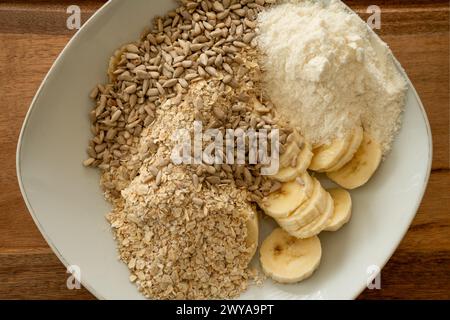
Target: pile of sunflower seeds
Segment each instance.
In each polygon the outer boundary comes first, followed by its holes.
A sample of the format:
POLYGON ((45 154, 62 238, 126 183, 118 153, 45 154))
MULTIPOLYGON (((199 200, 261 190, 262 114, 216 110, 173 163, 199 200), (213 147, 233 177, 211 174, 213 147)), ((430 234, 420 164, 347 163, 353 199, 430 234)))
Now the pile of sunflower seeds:
MULTIPOLYGON (((218 130, 226 138, 226 129, 242 129, 241 133, 249 129, 254 129, 257 134, 259 129, 265 129, 269 139, 269 147, 271 134, 275 128, 279 131, 280 155, 284 152, 286 143, 290 140, 293 129, 281 121, 276 114, 276 110, 269 101, 264 98, 260 83, 261 71, 258 64, 254 62, 257 58, 256 50, 250 49, 244 53, 237 55, 236 59, 240 61, 238 65, 233 65, 235 71, 234 76, 237 86, 223 88, 218 80, 203 81, 191 87, 186 99, 192 106, 195 120, 200 121, 208 129, 213 128, 218 130)), ((281 184, 267 176, 261 175, 262 163, 250 164, 249 157, 249 137, 245 135, 245 164, 209 164, 191 165, 187 168, 191 171, 194 185, 204 182, 208 185, 232 184, 239 188, 244 188, 249 191, 249 200, 257 202, 264 197, 280 188, 281 184)), ((225 138, 223 144, 223 151, 228 142, 225 138)), ((235 146, 238 137, 232 137, 235 146)), ((204 150, 209 142, 207 140, 204 144, 204 150)), ((221 153, 221 158, 225 159, 226 155, 221 153)))
POLYGON ((256 17, 266 3, 270 3, 275 1, 241 0, 203 1, 181 1, 181 6, 162 17, 156 17, 152 29, 142 37, 141 41, 125 45, 117 51, 110 61, 109 72, 110 84, 95 86, 90 95, 97 103, 91 114, 91 128, 94 138, 90 141, 87 151, 89 158, 84 161, 84 165, 98 167, 104 170, 120 166, 121 161, 127 161, 136 151, 134 147, 143 129, 154 121, 156 109, 168 99, 172 99, 174 104, 179 103, 191 83, 210 78, 218 78, 225 85, 233 87, 237 85, 231 65, 236 62, 236 55, 244 48, 256 46, 255 39, 256 17))

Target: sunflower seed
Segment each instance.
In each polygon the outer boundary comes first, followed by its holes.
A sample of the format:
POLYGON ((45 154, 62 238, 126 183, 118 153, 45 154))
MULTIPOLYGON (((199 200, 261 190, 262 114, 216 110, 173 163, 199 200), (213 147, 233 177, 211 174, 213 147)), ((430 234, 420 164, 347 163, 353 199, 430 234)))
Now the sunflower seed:
POLYGON ((217 72, 215 68, 211 66, 207 66, 205 69, 206 72, 210 75, 214 77, 218 76, 217 75, 217 72))
POLYGON ((184 68, 190 68, 193 64, 194 63, 190 60, 186 60, 181 62, 181 66, 184 68))
POLYGON ((202 53, 199 58, 198 62, 203 66, 207 66, 208 62, 208 56, 204 53, 202 53))
POLYGON ((97 86, 95 87, 94 87, 90 93, 89 97, 92 99, 96 99, 97 95, 98 97, 99 90, 97 86))
POLYGON ((124 92, 128 94, 132 94, 132 93, 136 92, 137 87, 136 84, 132 84, 134 85, 131 85, 125 88, 124 92))
POLYGON ((198 44, 192 44, 190 45, 190 49, 194 52, 199 50, 203 48, 204 46, 204 44, 200 43, 196 43, 198 44))
POLYGON ((91 166, 95 161, 95 158, 89 158, 85 160, 84 159, 83 164, 86 168, 87 167, 91 166))
POLYGON ((170 88, 174 86, 178 83, 178 79, 170 79, 166 81, 162 87, 163 88, 170 88))
POLYGON ((227 84, 231 82, 233 78, 231 75, 227 75, 221 80, 226 84, 227 84))
POLYGON ((209 183, 213 185, 220 184, 221 181, 219 177, 217 176, 208 176, 207 178, 206 176, 206 181, 210 182, 209 183))
POLYGON ((247 44, 248 44, 255 38, 256 34, 252 32, 253 33, 246 33, 243 37, 243 42, 247 44))
POLYGON ((174 78, 179 78, 184 72, 184 68, 182 67, 177 67, 174 72, 173 75, 174 78))
POLYGON ((146 94, 149 96, 155 96, 159 95, 159 90, 156 88, 150 88, 147 92, 146 94))
POLYGON ((224 11, 224 7, 223 4, 218 1, 215 1, 213 4, 213 9, 218 12, 220 12, 224 11))
POLYGON ((165 91, 162 85, 158 82, 156 82, 156 86, 160 95, 165 95, 165 91))
POLYGON ((196 73, 189 73, 191 74, 187 74, 184 76, 185 80, 190 81, 198 77, 200 75, 196 73))
POLYGON ((217 55, 217 56, 214 61, 215 66, 217 67, 221 67, 223 63, 223 58, 222 54, 221 54, 217 55))
POLYGON ((223 65, 222 66, 225 71, 230 74, 233 74, 233 70, 232 69, 228 63, 223 63, 223 65))
POLYGON ((134 53, 126 53, 125 57, 127 58, 125 59, 132 60, 140 59, 140 56, 138 54, 134 53))

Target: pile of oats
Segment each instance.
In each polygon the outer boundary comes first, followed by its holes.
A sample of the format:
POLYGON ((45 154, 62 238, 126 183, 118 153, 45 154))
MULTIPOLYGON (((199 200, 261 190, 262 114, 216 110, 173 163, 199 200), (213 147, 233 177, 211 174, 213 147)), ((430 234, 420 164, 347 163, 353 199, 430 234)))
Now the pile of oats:
MULTIPOLYGON (((136 178, 123 192, 123 199, 117 201, 113 212, 108 215, 119 244, 120 257, 128 266, 132 273, 130 280, 136 282, 140 291, 147 297, 162 299, 198 299, 235 297, 247 287, 247 280, 253 276, 248 267, 251 248, 246 246, 246 238, 247 234, 246 223, 249 213, 252 209, 242 192, 228 185, 224 185, 213 188, 194 187, 189 176, 180 166, 164 170, 164 182, 158 187, 154 184, 143 183, 141 178, 136 178)), ((148 170, 149 163, 143 165, 142 171, 148 170)))
POLYGON ((102 173, 101 182, 106 198, 114 207, 107 217, 113 229, 121 259, 130 268, 130 279, 146 297, 160 299, 203 299, 236 297, 246 289, 250 280, 258 280, 259 274, 248 266, 255 248, 247 243, 247 222, 256 209, 255 202, 279 188, 280 184, 260 175, 261 165, 173 164, 170 156, 176 142, 171 138, 177 130, 184 128, 192 134, 194 121, 202 121, 204 129, 215 128, 222 131, 232 128, 255 129, 280 129, 280 153, 293 130, 282 123, 261 89, 261 77, 254 40, 257 15, 269 1, 259 0, 205 1, 182 1, 180 7, 164 16, 156 18, 152 29, 138 42, 125 45, 111 59, 109 71, 110 81, 105 85, 98 85, 90 95, 97 102, 91 114, 93 138, 87 150, 89 157, 83 165, 99 168, 102 173))

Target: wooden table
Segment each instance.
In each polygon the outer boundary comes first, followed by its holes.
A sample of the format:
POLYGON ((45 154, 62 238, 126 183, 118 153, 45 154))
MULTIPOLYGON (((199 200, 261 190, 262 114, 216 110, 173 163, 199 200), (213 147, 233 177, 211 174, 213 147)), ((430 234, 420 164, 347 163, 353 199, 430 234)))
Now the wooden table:
MULTIPOLYGON (((377 31, 390 46, 406 70, 420 95, 426 108, 433 132, 434 156, 431 176, 427 192, 417 215, 408 233, 391 259, 381 273, 381 290, 366 290, 359 298, 364 299, 390 298, 397 299, 450 299, 450 218, 449 107, 449 10, 448 1, 440 0, 433 1, 417 0, 405 1, 367 0, 346 2, 366 19, 366 7, 376 3, 382 10, 382 29, 377 31)), ((66 8, 75 1, 33 1, 0 1, 0 8, 0 140, 1 150, 0 159, 0 298, 17 299, 91 299, 95 298, 86 290, 67 290, 66 285, 67 274, 64 267, 50 249, 35 226, 23 202, 17 182, 15 167, 16 144, 22 123, 36 90, 55 59, 74 33, 66 28, 66 8)), ((102 5, 103 1, 89 0, 77 0, 77 4, 81 7, 83 21, 102 5)))

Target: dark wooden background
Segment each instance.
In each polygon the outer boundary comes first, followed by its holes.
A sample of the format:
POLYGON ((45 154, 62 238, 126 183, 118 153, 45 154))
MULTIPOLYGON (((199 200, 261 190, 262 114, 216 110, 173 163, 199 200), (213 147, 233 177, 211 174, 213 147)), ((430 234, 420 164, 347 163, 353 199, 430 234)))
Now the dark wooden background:
MULTIPOLYGON (((15 162, 16 145, 23 120, 36 90, 57 56, 74 33, 66 28, 66 7, 75 3, 81 7, 83 22, 105 2, 100 0, 54 1, 35 0, 27 1, 8 1, 0 0, 0 230, 0 299, 91 299, 95 298, 86 290, 67 290, 66 285, 67 274, 64 267, 50 249, 35 226, 23 202, 16 179, 15 162)), ((409 231, 396 252, 381 273, 381 290, 367 290, 361 294, 360 299, 450 299, 450 229, 449 94, 449 1, 411 1, 363 0, 365 1, 345 1, 362 16, 367 17, 366 8, 373 4, 380 6, 382 13, 382 29, 377 31, 390 46, 406 70, 420 95, 426 108, 433 132, 434 150, 433 168, 427 192, 417 215, 409 231)))

